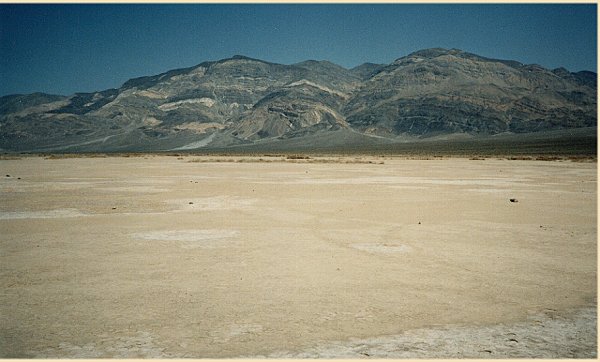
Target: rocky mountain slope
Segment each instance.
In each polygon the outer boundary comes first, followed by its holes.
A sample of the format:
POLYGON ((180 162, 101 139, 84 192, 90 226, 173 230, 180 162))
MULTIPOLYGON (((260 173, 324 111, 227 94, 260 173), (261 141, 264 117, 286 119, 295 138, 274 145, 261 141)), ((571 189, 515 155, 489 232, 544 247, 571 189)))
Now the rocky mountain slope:
POLYGON ((597 126, 597 74, 592 72, 571 73, 562 68, 548 70, 536 65, 525 65, 515 61, 489 59, 458 50, 427 49, 402 57, 388 65, 367 63, 349 70, 326 61, 307 61, 291 65, 276 64, 241 56, 170 71, 157 75, 131 79, 117 89, 63 96, 38 93, 0 97, 0 149, 7 151, 128 151, 208 149, 290 143, 320 146, 324 143, 343 145, 399 142, 445 135, 487 136, 503 133, 522 133, 597 126))

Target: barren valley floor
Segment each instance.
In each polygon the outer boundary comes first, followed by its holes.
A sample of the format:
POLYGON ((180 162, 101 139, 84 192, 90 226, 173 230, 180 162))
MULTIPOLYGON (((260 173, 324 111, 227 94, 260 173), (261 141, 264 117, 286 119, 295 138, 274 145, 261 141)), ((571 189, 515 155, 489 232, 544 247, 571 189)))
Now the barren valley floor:
POLYGON ((71 158, 48 159, 37 157, 0 160, 0 357, 60 358, 229 357, 448 357, 585 357, 596 358, 597 164, 565 161, 437 159, 421 160, 374 156, 318 159, 255 158, 204 156, 147 156, 141 157, 71 158))

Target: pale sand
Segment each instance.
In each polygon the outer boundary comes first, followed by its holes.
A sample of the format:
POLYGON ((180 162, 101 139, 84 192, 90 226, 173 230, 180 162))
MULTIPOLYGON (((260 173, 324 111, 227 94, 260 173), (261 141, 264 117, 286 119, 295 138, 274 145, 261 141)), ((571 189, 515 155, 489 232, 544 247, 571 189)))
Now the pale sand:
POLYGON ((373 163, 266 162, 187 162, 199 157, 151 157, 0 160, 0 357, 90 358, 95 357, 281 357, 346 358, 465 357, 488 358, 511 357, 596 357, 597 183, 596 163, 454 159, 414 160, 363 157, 373 163))

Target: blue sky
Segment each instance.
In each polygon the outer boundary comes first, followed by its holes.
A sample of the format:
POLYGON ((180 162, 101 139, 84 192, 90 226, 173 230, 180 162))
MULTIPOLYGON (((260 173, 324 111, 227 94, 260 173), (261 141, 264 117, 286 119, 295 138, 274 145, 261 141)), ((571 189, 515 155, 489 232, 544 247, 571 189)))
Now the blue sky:
POLYGON ((17 5, 1 4, 0 12, 0 95, 19 93, 43 92, 64 95, 114 88, 133 77, 156 74, 172 69, 191 66, 209 60, 217 60, 240 54, 277 63, 290 64, 309 59, 328 60, 348 68, 367 62, 387 63, 417 50, 434 47, 457 48, 488 57, 517 60, 526 63, 536 63, 548 68, 563 66, 572 71, 596 70, 597 56, 597 16, 595 4, 568 5, 564 4, 545 5, 507 4, 486 5, 430 4, 251 4, 247 5, 209 4, 81 4, 17 5))

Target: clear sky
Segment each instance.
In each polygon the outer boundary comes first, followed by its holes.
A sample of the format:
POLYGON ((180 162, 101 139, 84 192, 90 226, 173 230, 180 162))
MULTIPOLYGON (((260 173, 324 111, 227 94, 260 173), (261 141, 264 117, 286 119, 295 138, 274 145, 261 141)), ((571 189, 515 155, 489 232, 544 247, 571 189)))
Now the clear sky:
POLYGON ((77 92, 87 92, 118 87, 129 78, 160 73, 171 69, 192 66, 204 61, 224 59, 239 54, 277 63, 290 64, 310 59, 328 60, 348 68, 367 62, 387 63, 417 50, 434 47, 457 48, 487 57, 516 60, 525 63, 536 63, 548 68, 563 66, 571 71, 596 70, 597 58, 597 4, 555 5, 498 4, 494 5, 416 4, 253 4, 246 5, 208 4, 85 4, 15 5, 1 4, 0 9, 0 95, 39 92, 68 95, 77 92))

